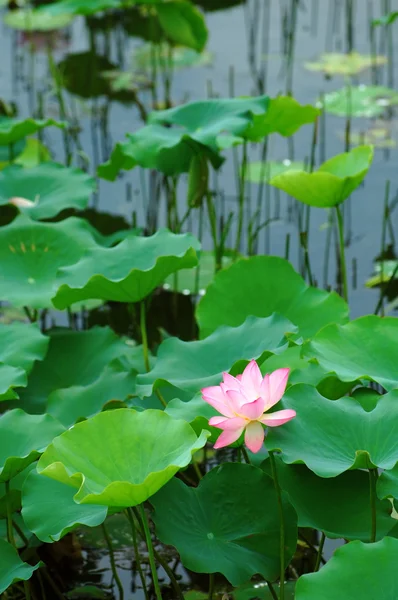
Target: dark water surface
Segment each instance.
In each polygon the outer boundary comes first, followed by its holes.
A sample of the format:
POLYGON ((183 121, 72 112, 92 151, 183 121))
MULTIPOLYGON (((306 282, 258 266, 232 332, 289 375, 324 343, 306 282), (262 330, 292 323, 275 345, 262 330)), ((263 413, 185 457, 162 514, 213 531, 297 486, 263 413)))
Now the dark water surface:
MULTIPOLYGON (((304 62, 315 59, 323 52, 345 52, 351 49, 364 54, 371 53, 369 20, 398 8, 398 0, 359 0, 352 2, 333 0, 248 0, 242 3, 206 0, 205 6, 226 8, 205 13, 209 34, 208 50, 212 55, 212 64, 177 70, 173 75, 171 94, 173 103, 219 96, 292 93, 299 102, 314 104, 321 94, 342 88, 345 78, 340 75, 327 79, 323 74, 306 70, 304 62), (347 16, 348 5, 353 5, 352 22, 347 16)), ((114 20, 77 18, 69 28, 54 34, 53 56, 56 63, 66 60, 73 66, 74 94, 64 92, 67 116, 76 122, 76 143, 72 143, 72 164, 86 168, 94 175, 99 164, 107 160, 114 144, 142 125, 142 111, 134 103, 124 103, 100 94, 95 86, 96 74, 92 67, 128 69, 133 50, 144 43, 140 38, 129 34, 124 14, 114 20)), ((350 303, 352 317, 374 312, 380 291, 366 289, 364 285, 373 272, 373 261, 381 252, 384 195, 386 180, 390 180, 390 204, 398 193, 397 163, 398 153, 395 147, 398 135, 396 115, 392 109, 388 120, 352 119, 351 128, 357 132, 366 132, 371 126, 390 131, 392 149, 375 149, 374 162, 364 184, 345 206, 347 261, 350 278, 350 303)), ((0 99, 16 104, 20 116, 41 115, 62 118, 49 70, 45 36, 38 34, 30 37, 0 24, 0 99)), ((123 216, 130 223, 134 217, 138 226, 160 226, 166 223, 165 203, 162 195, 156 198, 153 174, 136 169, 122 175, 114 184, 99 180, 98 194, 92 201, 98 210, 123 216)), ((299 206, 284 195, 270 188, 262 200, 262 221, 269 217, 275 219, 259 236, 258 252, 285 256, 287 234, 291 237, 289 258, 297 269, 302 270, 302 254, 300 249, 299 206)), ((312 273, 319 286, 335 289, 337 285, 335 237, 328 241, 327 212, 312 208, 307 232, 312 273)), ((375 72, 370 69, 353 78, 352 83, 377 84, 395 87, 398 76, 398 23, 387 32, 379 27, 376 32, 376 53, 388 56, 390 62, 375 72)), ((309 160, 314 127, 306 125, 290 140, 274 135, 269 140, 268 157, 277 160, 309 160)), ((345 150, 344 134, 346 123, 345 118, 323 115, 315 155, 317 164, 345 150)), ((219 197, 219 217, 237 209, 236 170, 232 151, 212 184, 219 197)), ((55 159, 64 162, 65 154, 61 132, 49 128, 43 136, 55 159)), ((104 549, 96 549, 93 570, 104 584, 111 583, 111 575, 104 549)), ((127 598, 131 598, 131 555, 123 551, 117 554, 127 598)), ((258 186, 253 184, 247 187, 247 212, 253 214, 257 201, 258 186)), ((186 209, 186 181, 183 176, 177 192, 181 215, 186 209)), ((138 94, 142 106, 149 112, 151 103, 151 91, 143 91, 138 94)), ((208 249, 212 247, 208 223, 205 218, 202 244, 208 249)), ((185 227, 198 234, 199 214, 193 214, 185 227)), ((249 160, 260 160, 262 144, 249 148, 249 160)), ((397 211, 392 210, 391 227, 394 234, 397 224, 397 211)), ((234 246, 235 234, 234 224, 227 245, 234 246)), ((165 94, 160 76, 158 86, 159 99, 165 94)), ((134 597, 141 598, 139 591, 134 597)))

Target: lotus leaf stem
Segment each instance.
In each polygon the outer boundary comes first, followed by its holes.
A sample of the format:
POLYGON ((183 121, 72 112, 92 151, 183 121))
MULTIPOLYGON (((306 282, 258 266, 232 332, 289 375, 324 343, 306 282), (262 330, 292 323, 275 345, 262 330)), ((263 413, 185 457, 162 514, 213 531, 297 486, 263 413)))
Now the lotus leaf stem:
POLYGON ((325 532, 322 532, 320 541, 319 542, 318 552, 317 555, 314 570, 316 573, 319 569, 322 558, 323 549, 326 537, 324 533, 325 532))
POLYGON ((343 297, 346 302, 348 302, 348 290, 347 275, 345 254, 344 233, 344 227, 342 214, 340 209, 338 205, 335 206, 337 220, 339 237, 340 255, 340 264, 341 274, 343 289, 343 297))
POLYGON ((241 169, 239 183, 239 212, 237 232, 236 238, 235 249, 235 258, 237 258, 241 247, 241 242, 243 227, 244 210, 245 192, 246 179, 247 163, 247 141, 245 140, 243 144, 243 151, 241 169))
POLYGON ((140 504, 140 511, 141 519, 144 530, 149 556, 149 560, 152 574, 153 583, 157 600, 162 600, 162 597, 158 578, 156 565, 155 561, 154 552, 149 525, 145 511, 145 510, 142 504, 140 504))
POLYGON ((25 596, 26 600, 31 600, 31 594, 30 585, 29 581, 24 581, 23 583, 25 596))
POLYGON ((10 544, 16 549, 17 548, 15 540, 12 519, 12 515, 11 506, 9 501, 10 487, 10 481, 5 481, 6 503, 7 526, 7 539, 10 544))
POLYGON ((276 592, 271 582, 269 581, 267 581, 267 585, 273 599, 274 600, 278 600, 278 597, 276 592))
POLYGON ((214 590, 215 580, 214 573, 210 573, 209 576, 209 585, 208 596, 208 600, 213 600, 214 590))
POLYGON ((148 372, 150 369, 149 357, 148 346, 148 341, 146 323, 146 312, 145 301, 143 300, 140 304, 140 328, 142 340, 144 360, 145 367, 148 372))
POLYGON ((130 507, 125 512, 131 526, 131 528, 135 558, 144 593, 146 600, 149 600, 148 590, 147 589, 145 576, 141 564, 141 557, 139 551, 137 540, 137 531, 132 510, 130 507))
POLYGON ((111 539, 106 528, 104 522, 101 526, 103 533, 108 549, 111 567, 112 573, 116 583, 119 593, 119 599, 124 600, 124 591, 123 586, 118 573, 115 560, 114 550, 111 539))
POLYGON ((280 591, 279 596, 280 600, 284 600, 285 596, 284 584, 285 582, 285 528, 284 513, 283 509, 281 489, 279 483, 276 466, 275 459, 273 451, 269 451, 269 456, 271 465, 272 475, 274 482, 275 489, 276 493, 280 520, 280 591))

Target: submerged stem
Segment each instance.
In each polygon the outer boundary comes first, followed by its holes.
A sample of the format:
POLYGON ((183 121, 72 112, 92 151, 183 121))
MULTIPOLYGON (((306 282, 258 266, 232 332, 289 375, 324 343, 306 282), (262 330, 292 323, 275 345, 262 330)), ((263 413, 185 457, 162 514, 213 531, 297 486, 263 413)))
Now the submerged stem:
POLYGON ((340 265, 342 281, 343 289, 343 297, 346 302, 348 302, 348 290, 347 275, 345 254, 344 233, 344 229, 343 218, 340 209, 338 205, 335 206, 338 226, 339 239, 340 255, 340 265))
POLYGON ((154 554, 154 550, 152 542, 151 535, 147 518, 143 505, 141 503, 140 507, 140 511, 141 519, 144 530, 145 537, 149 555, 149 559, 152 575, 153 583, 157 600, 162 600, 157 571, 154 554))
POLYGON ((104 523, 101 526, 106 544, 108 549, 110 562, 112 573, 116 583, 119 593, 119 599, 124 600, 124 589, 117 570, 115 558, 113 545, 110 537, 104 523))
POLYGON ((279 483, 276 466, 275 459, 273 451, 269 451, 269 456, 271 464, 272 476, 274 480, 274 484, 276 493, 280 520, 280 591, 279 596, 280 600, 284 600, 285 596, 284 590, 285 578, 285 528, 284 513, 283 509, 281 489, 279 483))
POLYGON ((376 511, 376 485, 378 473, 377 475, 377 469, 369 469, 369 477, 370 499, 371 523, 371 531, 370 542, 372 543, 376 541, 377 512, 376 511))
POLYGON ((146 325, 146 311, 145 302, 143 299, 140 303, 140 328, 142 340, 144 360, 145 367, 148 372, 150 369, 149 357, 148 344, 147 330, 146 325))

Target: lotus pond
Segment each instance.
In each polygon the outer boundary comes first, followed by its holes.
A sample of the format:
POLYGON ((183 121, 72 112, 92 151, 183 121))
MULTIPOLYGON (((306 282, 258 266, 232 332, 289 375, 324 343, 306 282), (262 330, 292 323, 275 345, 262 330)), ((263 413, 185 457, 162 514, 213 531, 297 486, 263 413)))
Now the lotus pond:
POLYGON ((396 253, 397 69, 398 3, 394 0, 194 0, 0 0, 1 31, 0 112, 0 599, 4 600, 102 599, 135 600, 398 600, 398 511, 398 261, 396 253))

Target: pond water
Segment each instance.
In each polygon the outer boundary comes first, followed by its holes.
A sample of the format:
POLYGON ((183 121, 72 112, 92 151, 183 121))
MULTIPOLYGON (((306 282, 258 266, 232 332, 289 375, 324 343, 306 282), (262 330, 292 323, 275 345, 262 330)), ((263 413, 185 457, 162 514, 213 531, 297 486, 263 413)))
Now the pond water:
MULTIPOLYGON (((290 93, 302 104, 313 104, 326 93, 343 88, 345 81, 343 74, 329 76, 306 69, 305 62, 317 60, 321 53, 356 51, 367 56, 373 50, 369 24, 371 19, 398 8, 398 0, 300 0, 224 0, 202 0, 199 4, 206 8, 206 18, 209 34, 207 49, 210 54, 208 64, 176 69, 172 76, 170 97, 173 104, 210 97, 290 93)), ((133 32, 141 32, 138 16, 130 11, 128 17, 120 12, 113 18, 77 18, 70 27, 52 34, 52 58, 57 64, 64 60, 72 76, 73 93, 63 90, 66 116, 76 124, 74 139, 69 139, 70 147, 65 149, 62 133, 54 129, 46 130, 42 138, 56 160, 65 162, 69 151, 72 164, 85 168, 95 176, 97 166, 107 160, 114 144, 141 126, 143 114, 151 109, 152 90, 138 92, 139 102, 123 102, 102 94, 97 70, 128 69, 134 52, 145 42, 133 32)), ((367 289, 364 282, 373 274, 374 260, 381 253, 386 181, 390 181, 389 200, 391 210, 384 246, 393 245, 398 213, 394 208, 397 195, 398 124, 392 108, 381 119, 353 118, 349 124, 346 118, 321 114, 314 157, 316 165, 347 148, 346 127, 363 139, 369 130, 380 136, 382 148, 376 148, 374 161, 364 185, 357 190, 345 206, 345 219, 351 317, 374 312, 380 291, 367 289)), ((295 201, 269 187, 261 199, 261 221, 271 221, 258 235, 257 252, 285 256, 288 247, 288 258, 299 271, 303 271, 303 252, 299 235, 306 232, 312 275, 318 286, 339 289, 339 275, 336 268, 337 241, 328 224, 328 212, 316 209, 304 213, 295 201)), ((46 49, 47 39, 43 34, 28 35, 2 25, 0 39, 0 98, 15 105, 20 117, 31 115, 60 118, 64 116, 51 79, 46 49)), ((121 216, 130 223, 150 229, 166 224, 165 200, 155 174, 135 169, 120 176, 114 184, 98 179, 98 192, 92 204, 99 211, 121 216)), ((387 57, 387 64, 365 70, 352 78, 352 84, 378 84, 394 88, 397 78, 398 27, 374 29, 373 51, 387 57)), ((212 182, 217 198, 218 219, 225 221, 231 211, 236 215, 238 202, 236 157, 240 150, 226 154, 227 160, 212 182)), ((268 144, 267 157, 273 160, 310 161, 314 127, 306 125, 289 140, 273 134, 268 144)), ((84 580, 111 583, 109 564, 98 550, 91 550, 93 570, 84 580)), ((209 225, 206 218, 201 232, 199 211, 193 211, 184 228, 200 235, 205 248, 212 248, 209 225)), ((259 186, 253 182, 246 187, 246 224, 257 207, 259 186)), ((186 205, 186 179, 182 177, 178 187, 178 205, 182 215, 186 205)), ((249 146, 249 161, 260 161, 263 145, 249 146)), ((121 569, 127 599, 132 589, 131 572, 121 569)), ((129 568, 130 556, 122 551, 116 555, 121 567, 129 568)), ((161 73, 157 85, 158 100, 164 99, 165 87, 161 73)), ((234 219, 226 246, 234 246, 236 224, 234 219)), ((242 252, 248 249, 245 237, 242 252)))

